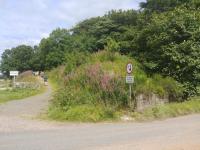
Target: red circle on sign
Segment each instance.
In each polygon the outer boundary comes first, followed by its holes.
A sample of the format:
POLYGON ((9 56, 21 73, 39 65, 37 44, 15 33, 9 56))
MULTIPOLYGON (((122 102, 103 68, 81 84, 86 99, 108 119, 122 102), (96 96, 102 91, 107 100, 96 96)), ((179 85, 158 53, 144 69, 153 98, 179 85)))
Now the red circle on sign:
POLYGON ((126 70, 127 68, 127 72, 128 74, 132 73, 133 67, 131 63, 129 63, 128 62, 127 66, 126 70))

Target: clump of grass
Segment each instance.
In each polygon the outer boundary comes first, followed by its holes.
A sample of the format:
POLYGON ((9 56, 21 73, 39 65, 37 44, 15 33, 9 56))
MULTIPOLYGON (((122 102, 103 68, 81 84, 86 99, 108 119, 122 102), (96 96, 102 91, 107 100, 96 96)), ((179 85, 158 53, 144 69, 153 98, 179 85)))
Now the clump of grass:
POLYGON ((83 105, 81 106, 75 106, 71 108, 67 111, 64 111, 58 108, 50 108, 48 114, 49 117, 55 120, 63 121, 67 120, 70 121, 87 122, 95 122, 109 120, 117 119, 117 116, 114 111, 107 109, 103 109, 102 107, 89 105, 83 105))
POLYGON ((137 120, 141 121, 144 120, 164 119, 167 118, 171 117, 175 117, 190 114, 195 113, 199 113, 200 111, 200 98, 197 98, 189 101, 187 101, 180 103, 172 103, 164 105, 158 106, 151 108, 149 108, 145 110, 142 112, 134 112, 132 116, 137 120))

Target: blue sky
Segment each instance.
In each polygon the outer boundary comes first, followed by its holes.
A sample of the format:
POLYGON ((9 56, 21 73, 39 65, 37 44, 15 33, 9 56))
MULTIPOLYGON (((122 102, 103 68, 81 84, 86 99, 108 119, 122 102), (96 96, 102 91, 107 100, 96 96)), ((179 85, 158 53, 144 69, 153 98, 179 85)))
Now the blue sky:
POLYGON ((41 39, 47 37, 50 32, 58 27, 63 28, 70 28, 80 21, 87 18, 91 17, 104 15, 107 12, 112 9, 139 9, 139 2, 146 0, 0 0, 0 54, 7 48, 11 48, 21 44, 25 44, 32 45, 38 44, 41 39))

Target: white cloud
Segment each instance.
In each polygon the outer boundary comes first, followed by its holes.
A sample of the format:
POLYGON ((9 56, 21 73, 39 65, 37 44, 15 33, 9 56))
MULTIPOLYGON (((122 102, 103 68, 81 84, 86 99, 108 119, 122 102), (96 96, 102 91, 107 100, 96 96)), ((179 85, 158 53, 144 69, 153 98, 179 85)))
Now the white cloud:
POLYGON ((137 9, 138 7, 139 1, 127 0, 100 0, 102 1, 92 0, 83 1, 77 0, 72 0, 64 1, 64 0, 59 4, 59 8, 58 10, 62 17, 63 18, 67 18, 72 17, 77 21, 79 21, 83 19, 83 18, 87 18, 95 16, 100 16, 112 9, 137 9))
POLYGON ((86 18, 103 15, 107 12, 112 9, 129 9, 133 8, 137 10, 139 2, 143 1, 145 0, 83 0, 23 0, 17 1, 15 0, 0 0, 0 55, 4 49, 9 48, 16 46, 20 44, 27 44, 31 45, 38 44, 41 38, 48 37, 48 34, 54 29, 59 27, 64 28, 69 28, 71 27, 80 21, 86 18))
POLYGON ((10 41, 6 40, 1 40, 1 42, 2 46, 0 46, 0 50, 10 49, 19 45, 25 44, 26 45, 34 45, 39 44, 40 40, 41 39, 24 39, 18 40, 20 39, 16 40, 8 40, 10 41))

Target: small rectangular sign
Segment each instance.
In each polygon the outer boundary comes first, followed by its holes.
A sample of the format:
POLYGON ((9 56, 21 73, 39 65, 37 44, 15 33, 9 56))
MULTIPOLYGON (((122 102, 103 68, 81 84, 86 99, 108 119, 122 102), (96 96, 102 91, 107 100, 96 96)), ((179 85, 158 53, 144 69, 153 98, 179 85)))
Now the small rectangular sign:
POLYGON ((10 76, 18 76, 19 75, 19 71, 10 71, 10 76))
POLYGON ((134 76, 126 76, 126 83, 131 84, 135 83, 134 82, 134 76))

